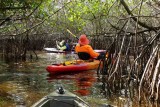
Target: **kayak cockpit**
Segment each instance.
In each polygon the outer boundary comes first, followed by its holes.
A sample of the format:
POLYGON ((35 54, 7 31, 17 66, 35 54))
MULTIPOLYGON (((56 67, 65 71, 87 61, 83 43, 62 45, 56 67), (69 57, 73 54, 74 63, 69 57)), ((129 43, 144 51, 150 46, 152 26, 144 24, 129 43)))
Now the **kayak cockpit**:
POLYGON ((38 103, 40 104, 34 107, 90 107, 88 106, 85 104, 83 103, 85 102, 76 101, 79 99, 73 99, 73 97, 69 97, 71 98, 68 97, 66 98, 60 98, 62 99, 56 98, 45 98, 47 99, 42 101, 44 102, 38 103))
POLYGON ((44 97, 32 106, 33 107, 89 107, 89 105, 79 97, 76 95, 66 90, 65 89, 64 93, 59 93, 59 91, 55 91, 44 97))

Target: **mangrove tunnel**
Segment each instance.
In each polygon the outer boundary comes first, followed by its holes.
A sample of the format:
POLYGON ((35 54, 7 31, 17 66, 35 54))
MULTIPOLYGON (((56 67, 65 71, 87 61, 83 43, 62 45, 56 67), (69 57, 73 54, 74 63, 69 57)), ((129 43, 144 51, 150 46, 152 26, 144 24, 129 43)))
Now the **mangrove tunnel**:
POLYGON ((108 59, 101 60, 105 65, 97 70, 97 75, 100 75, 102 80, 104 81, 104 86, 110 96, 112 92, 116 92, 123 87, 128 88, 132 90, 131 86, 134 84, 137 90, 138 94, 137 98, 140 104, 144 97, 151 101, 160 102, 160 4, 159 0, 33 0, 0 0, 0 48, 1 58, 9 62, 12 61, 16 62, 25 61, 28 59, 34 59, 39 60, 37 52, 42 51, 46 47, 55 47, 56 45, 55 40, 68 40, 71 46, 78 40, 66 31, 68 29, 78 37, 82 34, 86 34, 90 40, 90 44, 96 49, 105 49, 109 54, 108 59))

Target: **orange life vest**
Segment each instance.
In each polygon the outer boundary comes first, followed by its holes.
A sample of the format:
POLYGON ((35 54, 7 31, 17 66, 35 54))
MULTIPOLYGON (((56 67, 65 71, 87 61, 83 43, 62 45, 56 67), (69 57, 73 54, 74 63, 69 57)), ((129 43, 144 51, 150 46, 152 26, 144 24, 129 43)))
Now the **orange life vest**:
POLYGON ((99 53, 95 52, 91 46, 89 45, 82 45, 82 46, 79 44, 77 44, 75 48, 75 52, 77 53, 84 52, 89 54, 91 58, 97 58, 99 55, 99 53))

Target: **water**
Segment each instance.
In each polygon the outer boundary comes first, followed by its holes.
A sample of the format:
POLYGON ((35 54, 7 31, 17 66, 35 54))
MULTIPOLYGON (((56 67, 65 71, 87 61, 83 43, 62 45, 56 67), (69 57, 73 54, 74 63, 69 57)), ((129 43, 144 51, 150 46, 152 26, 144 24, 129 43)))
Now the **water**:
POLYGON ((137 97, 137 92, 134 88, 132 91, 132 97, 129 97, 129 90, 124 89, 120 89, 118 92, 114 93, 113 92, 110 87, 105 81, 105 79, 103 79, 101 75, 97 75, 96 70, 85 71, 80 73, 72 74, 74 73, 63 75, 49 75, 47 71, 45 70, 46 66, 50 64, 63 62, 67 60, 76 58, 78 56, 72 55, 74 54, 70 55, 47 53, 42 53, 38 55, 40 59, 38 61, 34 60, 30 61, 15 63, 9 62, 11 63, 7 63, 3 61, 0 62, 0 107, 29 107, 32 105, 41 98, 46 95, 53 91, 59 86, 61 85, 66 89, 75 94, 79 96, 86 101, 92 106, 90 107, 106 107, 110 105, 117 107, 136 107, 140 106, 151 107, 156 107, 160 106, 156 103, 152 103, 148 101, 144 102, 143 101, 141 105, 138 104, 137 97))

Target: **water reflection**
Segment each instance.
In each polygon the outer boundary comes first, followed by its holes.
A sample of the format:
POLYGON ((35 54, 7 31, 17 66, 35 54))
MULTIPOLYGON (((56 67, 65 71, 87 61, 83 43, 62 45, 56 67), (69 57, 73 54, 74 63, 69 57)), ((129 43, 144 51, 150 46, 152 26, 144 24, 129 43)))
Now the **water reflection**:
MULTIPOLYGON (((110 98, 111 96, 111 88, 107 80, 107 76, 103 75, 101 77, 101 83, 102 83, 101 87, 101 91, 102 95, 104 95, 105 98, 110 98)), ((100 80, 100 77, 99 78, 100 80)))
POLYGON ((50 91, 50 89, 54 89, 52 88, 52 84, 48 84, 48 82, 46 80, 46 74, 36 74, 18 73, 14 73, 11 75, 3 75, 4 80, 2 82, 1 80, 0 89, 0 98, 2 101, 0 100, 0 107, 1 107, 2 104, 2 107, 16 107, 20 106, 23 107, 28 107, 38 100, 39 99, 50 91))
POLYGON ((91 94, 90 87, 92 87, 92 86, 96 81, 96 77, 95 79, 96 72, 94 71, 82 71, 84 72, 77 73, 73 73, 62 75, 64 74, 54 75, 48 75, 47 81, 48 80, 49 82, 53 82, 55 80, 71 80, 77 88, 77 89, 73 91, 75 92, 82 96, 86 96, 91 94))
POLYGON ((39 54, 39 60, 30 62, 31 61, 22 62, 16 63, 18 64, 0 62, 0 107, 29 107, 37 101, 46 95, 50 93, 55 90, 58 84, 62 85, 68 90, 79 95, 82 97, 91 104, 91 107, 102 107, 98 105, 103 104, 105 104, 105 106, 101 106, 104 107, 109 104, 117 105, 115 106, 118 107, 135 107, 139 106, 144 107, 144 106, 149 107, 156 107, 160 106, 156 103, 150 103, 146 98, 142 105, 139 105, 137 101, 137 92, 132 86, 132 92, 133 90, 131 97, 133 97, 133 100, 131 100, 129 95, 127 96, 123 94, 129 94, 128 91, 130 90, 124 91, 125 88, 118 89, 118 87, 116 87, 112 86, 112 83, 108 83, 107 78, 100 75, 98 76, 97 77, 96 70, 90 71, 86 71, 78 73, 73 73, 62 75, 48 75, 48 73, 45 69, 47 65, 54 63, 62 62, 66 60, 73 59, 74 59, 74 56, 70 55, 59 54, 51 53, 42 53, 44 54, 39 54), (119 90, 117 92, 117 94, 115 90, 119 90), (126 92, 128 93, 123 93, 126 92))

